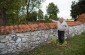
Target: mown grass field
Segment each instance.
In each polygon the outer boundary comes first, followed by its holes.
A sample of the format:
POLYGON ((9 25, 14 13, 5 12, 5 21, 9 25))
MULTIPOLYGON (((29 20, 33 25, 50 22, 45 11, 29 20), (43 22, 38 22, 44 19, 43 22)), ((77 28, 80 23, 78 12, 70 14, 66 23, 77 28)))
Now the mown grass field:
POLYGON ((79 36, 76 36, 70 40, 67 40, 68 43, 66 47, 65 46, 63 47, 55 46, 57 45, 53 46, 52 44, 45 44, 40 46, 29 52, 22 53, 19 55, 85 55, 85 33, 83 33, 79 36))

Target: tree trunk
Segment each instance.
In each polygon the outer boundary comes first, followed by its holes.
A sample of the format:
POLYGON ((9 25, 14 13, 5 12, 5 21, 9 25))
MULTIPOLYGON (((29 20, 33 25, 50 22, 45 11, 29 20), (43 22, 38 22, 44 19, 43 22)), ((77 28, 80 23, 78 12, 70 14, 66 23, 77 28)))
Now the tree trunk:
POLYGON ((29 10, 28 12, 30 4, 30 0, 28 0, 27 3, 27 17, 29 14, 29 10))
POLYGON ((1 9, 0 10, 0 14, 2 22, 1 26, 2 25, 6 25, 7 23, 7 17, 6 10, 7 9, 3 8, 1 9))

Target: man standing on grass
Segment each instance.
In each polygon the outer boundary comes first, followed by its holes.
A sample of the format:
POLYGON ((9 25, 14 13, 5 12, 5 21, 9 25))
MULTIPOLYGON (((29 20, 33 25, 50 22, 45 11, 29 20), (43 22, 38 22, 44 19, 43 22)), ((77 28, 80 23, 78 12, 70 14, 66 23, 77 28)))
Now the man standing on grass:
POLYGON ((52 20, 52 22, 56 22, 58 25, 58 29, 57 27, 58 31, 58 36, 59 44, 62 45, 64 44, 64 35, 67 30, 68 30, 68 26, 66 22, 65 23, 64 18, 60 18, 59 21, 52 20))

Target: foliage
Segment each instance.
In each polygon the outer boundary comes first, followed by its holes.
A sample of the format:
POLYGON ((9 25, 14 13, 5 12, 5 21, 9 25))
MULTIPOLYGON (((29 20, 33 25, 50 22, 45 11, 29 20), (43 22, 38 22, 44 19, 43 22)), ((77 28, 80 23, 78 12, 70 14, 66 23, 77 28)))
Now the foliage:
POLYGON ((55 37, 52 37, 52 38, 51 42, 54 47, 57 43, 57 39, 56 41, 55 37))
POLYGON ((40 8, 38 11, 38 18, 39 20, 43 20, 43 12, 40 8))
POLYGON ((36 21, 37 19, 37 13, 38 12, 34 11, 28 15, 30 15, 28 18, 29 21, 36 21))
POLYGON ((19 14, 19 11, 22 5, 23 6, 23 4, 21 3, 22 0, 0 0, 0 17, 1 17, 1 19, 2 19, 3 23, 1 24, 6 25, 10 20, 13 20, 11 22, 14 21, 14 18, 16 18, 17 19, 19 14), (4 23, 4 24, 3 23, 4 23))
POLYGON ((46 14, 45 14, 44 19, 46 21, 50 20, 48 19, 48 15, 46 14))
POLYGON ((74 18, 74 20, 77 20, 78 16, 82 14, 83 13, 85 13, 85 1, 81 0, 83 1, 79 1, 78 3, 74 2, 76 1, 72 2, 71 10, 72 8, 71 13, 72 18, 74 18))
POLYGON ((36 18, 34 18, 34 16, 36 16, 35 14, 37 13, 35 11, 36 11, 36 9, 39 9, 42 2, 45 0, 0 0, 0 21, 2 23, 2 25, 6 25, 7 24, 8 25, 9 24, 10 25, 10 24, 18 24, 18 23, 23 23, 23 22, 26 22, 26 23, 31 20, 33 21, 33 20, 36 20, 36 18), (24 16, 24 19, 23 18, 21 18, 21 16, 24 16), (22 19, 20 20, 20 19, 22 19), (33 15, 32 15, 33 14, 33 15), (33 16, 33 17, 32 16, 33 16), (32 18, 31 18, 32 17, 32 18), (23 20, 23 21, 22 20, 23 20))
POLYGON ((48 17, 56 20, 57 18, 57 14, 59 11, 58 7, 56 7, 58 6, 53 3, 49 3, 48 7, 47 8, 47 14, 50 16, 48 17))
POLYGON ((30 13, 31 13, 37 9, 39 9, 41 4, 43 1, 44 0, 25 0, 26 2, 26 10, 27 14, 26 12, 27 16, 27 19, 29 22, 30 18, 29 20, 30 13))
POLYGON ((57 15, 50 15, 49 19, 50 18, 51 19, 58 20, 58 19, 57 15))

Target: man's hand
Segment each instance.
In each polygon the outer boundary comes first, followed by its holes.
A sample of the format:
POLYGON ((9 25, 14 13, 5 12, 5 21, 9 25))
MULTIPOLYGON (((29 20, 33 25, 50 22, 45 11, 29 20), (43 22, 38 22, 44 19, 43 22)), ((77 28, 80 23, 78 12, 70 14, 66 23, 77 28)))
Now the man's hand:
POLYGON ((49 19, 49 21, 52 21, 52 19, 49 19))
POLYGON ((66 32, 66 29, 64 29, 64 32, 66 32))

